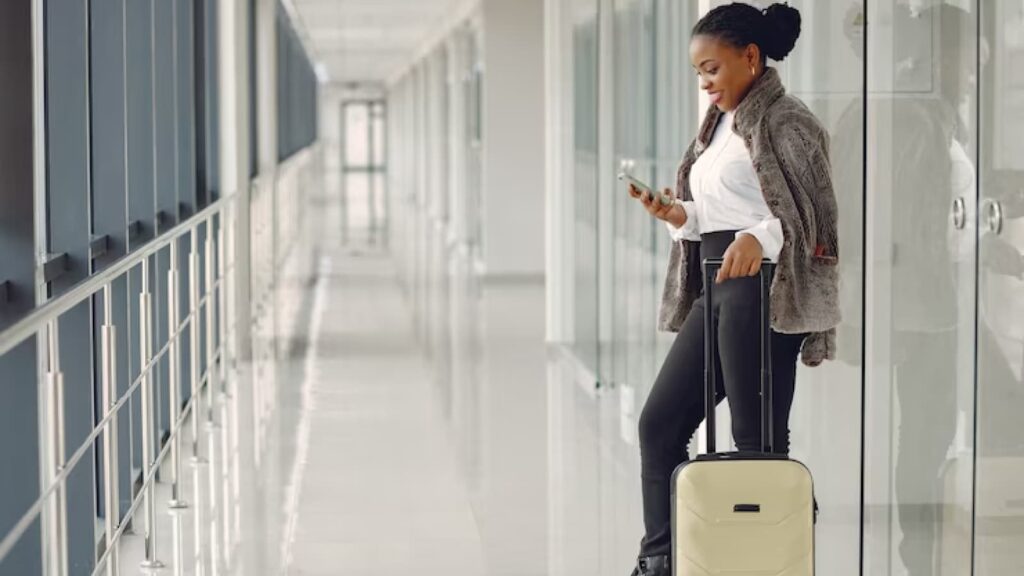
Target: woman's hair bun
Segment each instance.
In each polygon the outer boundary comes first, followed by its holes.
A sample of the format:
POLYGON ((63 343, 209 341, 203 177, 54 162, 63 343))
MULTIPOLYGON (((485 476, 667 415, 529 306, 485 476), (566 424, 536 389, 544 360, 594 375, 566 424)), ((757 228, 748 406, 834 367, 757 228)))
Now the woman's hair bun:
POLYGON ((763 11, 766 26, 762 48, 767 56, 776 61, 782 61, 793 49, 801 31, 801 16, 798 10, 782 3, 777 3, 771 5, 763 11))

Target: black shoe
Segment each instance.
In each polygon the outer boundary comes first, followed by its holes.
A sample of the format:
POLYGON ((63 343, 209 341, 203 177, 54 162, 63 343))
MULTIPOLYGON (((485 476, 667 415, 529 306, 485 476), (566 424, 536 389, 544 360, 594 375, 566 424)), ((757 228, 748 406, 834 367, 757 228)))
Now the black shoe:
POLYGON ((635 576, 672 576, 670 557, 667 555, 658 555, 639 558, 637 567, 634 571, 635 576))

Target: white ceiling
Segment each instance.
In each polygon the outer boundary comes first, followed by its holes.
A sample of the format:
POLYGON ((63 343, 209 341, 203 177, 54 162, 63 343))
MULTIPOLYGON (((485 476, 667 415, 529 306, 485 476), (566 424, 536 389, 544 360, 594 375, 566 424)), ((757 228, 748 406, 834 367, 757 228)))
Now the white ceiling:
POLYGON ((310 40, 314 56, 331 82, 381 83, 387 80, 409 62, 414 53, 443 22, 448 11, 454 8, 458 0, 292 0, 310 40))

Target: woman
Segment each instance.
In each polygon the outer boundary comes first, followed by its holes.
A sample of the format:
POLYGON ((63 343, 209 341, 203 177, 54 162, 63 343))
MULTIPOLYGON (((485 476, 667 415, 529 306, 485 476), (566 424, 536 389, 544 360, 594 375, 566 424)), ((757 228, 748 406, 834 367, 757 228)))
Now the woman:
POLYGON ((771 284, 772 359, 774 382, 775 451, 788 454, 788 417, 793 398, 797 355, 810 367, 834 356, 834 328, 839 323, 837 259, 836 201, 831 182, 826 131, 802 102, 786 94, 777 72, 766 65, 767 57, 780 62, 793 48, 801 30, 798 10, 777 3, 763 11, 737 2, 713 9, 694 26, 690 48, 691 61, 712 103, 697 137, 685 154, 679 169, 674 202, 664 203, 630 188, 654 217, 665 221, 674 240, 659 321, 660 330, 679 332, 647 399, 639 423, 645 528, 634 576, 671 575, 670 476, 687 457, 687 444, 704 416, 704 306, 701 265, 704 258, 723 257, 724 265, 717 276, 713 310, 718 329, 718 400, 729 397, 735 441, 739 450, 761 450, 759 337, 760 333, 760 268, 763 257, 777 264, 771 284))

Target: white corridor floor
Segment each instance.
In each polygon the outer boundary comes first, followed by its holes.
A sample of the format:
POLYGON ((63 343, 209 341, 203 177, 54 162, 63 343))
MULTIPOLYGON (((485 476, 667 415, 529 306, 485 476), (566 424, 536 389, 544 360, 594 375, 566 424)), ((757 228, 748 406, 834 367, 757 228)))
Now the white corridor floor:
MULTIPOLYGON (((536 576, 547 573, 546 371, 543 338, 543 284, 512 288, 512 302, 492 302, 501 317, 511 318, 517 329, 499 328, 492 342, 510 352, 501 361, 492 361, 488 370, 500 372, 509 367, 508 383, 491 377, 486 386, 505 389, 482 399, 482 383, 465 387, 474 393, 459 392, 454 380, 481 376, 465 358, 446 371, 442 382, 418 339, 409 301, 402 291, 391 259, 382 253, 338 251, 322 259, 320 278, 309 296, 310 307, 299 318, 309 318, 286 362, 279 363, 271 390, 273 407, 255 451, 260 455, 250 489, 243 488, 241 549, 232 573, 248 575, 285 574, 292 576, 349 575, 479 576, 497 574, 536 576)), ((480 328, 480 316, 468 323, 480 328)))
POLYGON ((484 575, 482 540, 466 486, 458 472, 456 456, 437 404, 427 361, 418 351, 408 306, 404 302, 387 258, 369 257, 333 261, 315 295, 308 354, 312 357, 307 381, 303 385, 297 454, 301 476, 289 525, 295 526, 285 560, 289 576, 352 574, 484 575))

